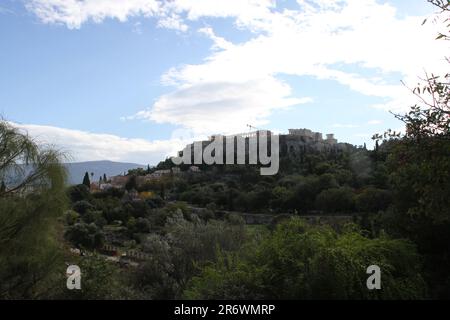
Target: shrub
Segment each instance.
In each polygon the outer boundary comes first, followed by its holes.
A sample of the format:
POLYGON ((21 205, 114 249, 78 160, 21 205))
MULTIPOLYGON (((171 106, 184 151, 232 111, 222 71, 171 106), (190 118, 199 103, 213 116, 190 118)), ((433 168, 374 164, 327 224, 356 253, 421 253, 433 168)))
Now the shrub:
POLYGON ((91 196, 89 189, 87 186, 83 184, 78 184, 80 185, 75 185, 68 188, 67 191, 68 196, 71 201, 74 202, 85 200, 90 200, 91 196))
POLYGON ((88 224, 81 222, 69 227, 65 233, 65 238, 79 248, 85 248, 89 249, 98 248, 103 245, 104 236, 100 229, 93 223, 88 224))
POLYGON ((411 299, 424 298, 426 294, 425 283, 420 274, 420 259, 413 244, 405 240, 395 240, 385 236, 373 239, 366 238, 355 227, 347 228, 339 235, 329 227, 310 226, 297 217, 278 225, 275 231, 260 242, 237 253, 223 253, 215 263, 203 267, 200 275, 192 279, 184 293, 184 297, 190 299, 411 299), (367 267, 376 264, 382 269, 382 290, 368 290, 366 286, 367 275, 366 271, 367 267))
POLYGON ((65 219, 67 224, 69 225, 73 225, 77 222, 79 218, 79 214, 76 212, 72 210, 68 210, 65 215, 65 219))
POLYGON ((88 210, 92 210, 96 208, 89 202, 85 200, 75 202, 72 206, 72 209, 82 215, 86 213, 87 213, 88 210))
POLYGON ((344 187, 342 188, 337 188, 327 189, 323 191, 317 196, 315 201, 316 205, 316 208, 324 211, 330 213, 346 213, 354 211, 354 196, 352 190, 349 188, 344 187))
POLYGON ((381 210, 386 210, 392 200, 391 194, 388 190, 383 190, 371 187, 365 189, 359 194, 355 198, 356 209, 360 212, 369 212, 376 213, 381 210))

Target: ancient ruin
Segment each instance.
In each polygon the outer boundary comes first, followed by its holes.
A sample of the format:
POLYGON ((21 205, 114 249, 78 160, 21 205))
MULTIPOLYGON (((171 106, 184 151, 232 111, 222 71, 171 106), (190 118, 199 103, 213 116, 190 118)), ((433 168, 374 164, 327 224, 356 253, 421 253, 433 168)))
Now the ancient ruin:
MULTIPOLYGON (((289 129, 287 134, 279 134, 279 148, 281 155, 293 155, 291 156, 301 155, 307 152, 341 152, 355 147, 351 144, 338 142, 333 133, 326 134, 324 139, 322 133, 313 131, 309 129, 304 128, 302 129, 289 129)), ((178 157, 182 157, 184 152, 189 151, 192 157, 192 163, 194 163, 194 152, 200 152, 213 141, 219 138, 225 138, 229 140, 234 138, 234 146, 235 150, 239 139, 243 139, 247 150, 247 157, 248 155, 248 147, 250 139, 258 139, 264 135, 270 140, 270 137, 275 135, 271 131, 263 130, 257 130, 248 132, 224 136, 222 135, 211 135, 208 140, 195 142, 186 146, 183 151, 178 151, 178 157), (195 151, 194 144, 201 145, 201 150, 195 151)), ((227 146, 224 141, 224 150, 227 146)))

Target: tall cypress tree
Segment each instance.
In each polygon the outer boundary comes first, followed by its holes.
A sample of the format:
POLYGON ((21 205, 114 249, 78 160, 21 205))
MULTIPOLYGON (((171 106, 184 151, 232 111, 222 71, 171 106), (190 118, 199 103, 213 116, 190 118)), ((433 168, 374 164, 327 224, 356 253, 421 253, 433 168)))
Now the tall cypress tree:
POLYGON ((4 193, 6 190, 6 186, 4 182, 5 181, 2 181, 0 187, 0 195, 4 193))
POLYGON ((82 184, 86 185, 89 189, 91 184, 88 172, 86 172, 83 179, 83 183, 82 184))

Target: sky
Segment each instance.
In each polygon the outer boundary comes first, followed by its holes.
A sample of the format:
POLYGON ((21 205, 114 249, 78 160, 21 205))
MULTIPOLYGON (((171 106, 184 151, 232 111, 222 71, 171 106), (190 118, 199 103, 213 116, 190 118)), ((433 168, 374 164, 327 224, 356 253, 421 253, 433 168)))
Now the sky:
POLYGON ((306 128, 325 133, 334 133, 339 141, 372 146, 371 136, 389 129, 403 130, 403 126, 391 113, 404 113, 417 101, 407 87, 414 87, 425 72, 439 72, 446 68, 445 56, 449 51, 448 42, 434 40, 441 26, 439 20, 422 25, 423 20, 436 18, 436 8, 422 0, 165 0, 0 0, 0 115, 42 143, 51 145, 67 153, 71 161, 106 160, 155 164, 179 150, 187 143, 214 134, 229 134, 249 131, 247 125, 282 133, 291 128, 306 128))

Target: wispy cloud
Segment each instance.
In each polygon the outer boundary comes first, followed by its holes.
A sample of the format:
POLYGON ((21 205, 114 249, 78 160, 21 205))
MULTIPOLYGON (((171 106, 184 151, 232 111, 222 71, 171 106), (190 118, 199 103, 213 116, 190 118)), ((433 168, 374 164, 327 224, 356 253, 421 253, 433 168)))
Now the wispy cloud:
POLYGON ((0 6, 0 14, 14 14, 14 11, 8 8, 0 6))
POLYGON ((134 23, 133 28, 134 29, 132 29, 134 33, 139 34, 139 35, 143 33, 142 28, 142 23, 138 21, 139 22, 134 23))
POLYGON ((252 20, 255 16, 268 13, 267 8, 275 6, 272 0, 161 0, 128 0, 124 1, 110 0, 24 0, 28 9, 37 15, 42 22, 47 23, 63 24, 72 29, 77 29, 87 22, 101 23, 105 19, 116 19, 120 21, 125 21, 129 18, 137 16, 152 17, 158 19, 160 26, 183 31, 188 30, 184 20, 196 20, 202 17, 237 17, 240 24, 245 24, 252 20), (180 17, 180 13, 184 13, 184 17, 180 17))
POLYGON ((116 19, 120 21, 125 21, 129 18, 135 16, 154 16, 161 10, 158 1, 154 0, 134 0, 120 1, 98 0, 87 0, 83 1, 73 0, 25 0, 27 9, 35 13, 42 22, 54 24, 63 24, 72 29, 76 29, 80 28, 82 24, 91 21, 96 23, 100 23, 105 19, 109 18, 116 19))
POLYGON ((152 140, 124 138, 116 135, 100 133, 93 133, 84 131, 67 129, 58 127, 29 124, 23 124, 11 123, 16 127, 27 132, 33 138, 43 144, 51 145, 64 152, 68 152, 68 156, 74 161, 101 160, 108 160, 133 162, 143 164, 156 164, 167 156, 175 155, 177 150, 181 150, 185 143, 180 137, 176 136, 169 140, 152 140))

